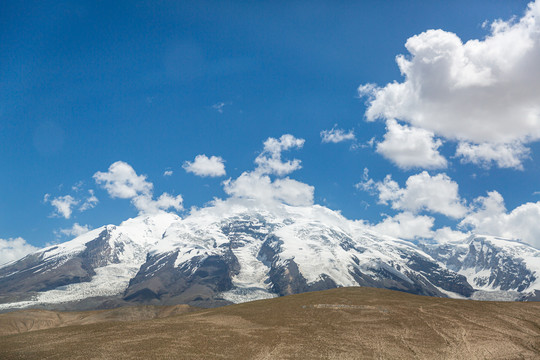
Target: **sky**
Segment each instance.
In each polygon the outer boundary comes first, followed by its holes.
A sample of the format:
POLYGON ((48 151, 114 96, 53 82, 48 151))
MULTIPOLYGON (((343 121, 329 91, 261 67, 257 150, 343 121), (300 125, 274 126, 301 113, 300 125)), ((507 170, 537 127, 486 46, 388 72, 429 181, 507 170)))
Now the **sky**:
POLYGON ((215 199, 243 198, 299 206, 324 205, 381 233, 409 240, 452 241, 477 233, 518 239, 540 248, 540 143, 540 2, 509 0, 455 1, 290 1, 286 2, 208 1, 78 1, 0 2, 0 263, 10 261, 43 246, 65 241, 94 228, 140 215, 170 210, 186 217, 192 208, 210 207, 215 199))

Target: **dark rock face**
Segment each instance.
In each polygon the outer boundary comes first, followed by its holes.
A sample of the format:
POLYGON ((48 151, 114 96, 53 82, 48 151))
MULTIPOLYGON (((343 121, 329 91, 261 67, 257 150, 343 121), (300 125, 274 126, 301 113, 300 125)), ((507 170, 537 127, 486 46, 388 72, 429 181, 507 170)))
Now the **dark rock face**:
POLYGON ((161 303, 166 304, 179 302, 194 304, 199 301, 214 302, 224 301, 218 297, 218 293, 232 289, 231 279, 238 265, 235 257, 228 253, 221 257, 217 256, 197 257, 179 267, 175 267, 175 262, 179 252, 172 252, 164 256, 149 256, 137 274, 130 282, 122 298, 126 301, 148 303, 161 303))
POLYGON ((422 257, 416 254, 412 254, 409 258, 408 266, 419 273, 432 284, 445 290, 459 294, 467 297, 471 296, 474 290, 465 277, 454 272, 441 267, 440 265, 424 257, 422 257))
POLYGON ((80 258, 83 259, 86 267, 92 269, 101 267, 112 263, 115 264, 121 263, 118 257, 118 253, 123 251, 125 245, 121 243, 119 245, 119 249, 112 249, 109 243, 111 236, 111 232, 115 227, 110 227, 99 234, 97 238, 91 241, 86 244, 86 249, 80 254, 80 258))
POLYGON ((230 247, 234 248, 242 245, 246 238, 251 238, 261 240, 265 238, 269 230, 271 230, 275 227, 271 224, 268 224, 264 218, 260 215, 256 216, 245 215, 243 216, 238 216, 222 222, 221 231, 230 241, 230 247))
POLYGON ((531 293, 526 295, 522 295, 522 297, 518 300, 525 301, 540 301, 540 291, 538 290, 536 290, 531 293))
POLYGON ((465 278, 442 268, 435 263, 427 261, 420 257, 416 257, 407 263, 408 267, 416 271, 415 272, 403 271, 398 264, 381 264, 369 272, 377 274, 377 276, 362 273, 360 269, 356 269, 351 273, 360 286, 365 286, 397 290, 420 295, 446 297, 436 286, 449 291, 457 293, 464 296, 473 292, 473 290, 467 282, 465 278))

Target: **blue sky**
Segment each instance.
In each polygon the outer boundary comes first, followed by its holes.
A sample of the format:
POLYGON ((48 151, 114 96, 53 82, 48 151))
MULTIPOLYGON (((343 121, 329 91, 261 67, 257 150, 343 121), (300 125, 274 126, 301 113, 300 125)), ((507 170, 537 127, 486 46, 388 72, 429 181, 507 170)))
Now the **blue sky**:
POLYGON ((269 160, 278 153, 283 164, 298 158, 302 165, 287 173, 265 172, 273 180, 286 177, 313 187, 313 202, 338 210, 351 219, 361 219, 378 231, 411 239, 426 237, 450 238, 473 231, 517 238, 538 245, 539 174, 540 89, 533 80, 540 79, 538 67, 540 15, 537 2, 487 1, 229 2, 212 1, 154 2, 62 2, 1 2, 0 9, 0 160, 3 170, 0 179, 0 236, 6 249, 15 242, 37 247, 71 238, 79 230, 122 221, 141 212, 128 193, 115 197, 112 164, 122 161, 129 176, 154 185, 151 191, 142 187, 133 191, 154 202, 165 191, 183 215, 193 206, 202 207, 214 198, 245 195, 224 191, 223 180, 235 182, 244 171, 256 173, 254 160, 263 152, 269 160), (288 146, 282 140, 276 153, 262 145, 269 138, 279 139, 284 133, 306 141, 288 146), (323 142, 322 130, 355 134, 340 142, 323 142), (209 158, 198 173, 188 170, 198 154, 209 158), (436 201, 424 200, 419 188, 445 195, 436 201), (398 67, 395 57, 404 54, 410 73, 398 67), (408 220, 419 228, 404 229, 408 220), (57 209, 61 201, 70 214, 57 209), (446 227, 447 237, 435 230, 446 227), (398 90, 386 85, 403 84, 398 90), (97 173, 108 174, 99 182, 97 173))

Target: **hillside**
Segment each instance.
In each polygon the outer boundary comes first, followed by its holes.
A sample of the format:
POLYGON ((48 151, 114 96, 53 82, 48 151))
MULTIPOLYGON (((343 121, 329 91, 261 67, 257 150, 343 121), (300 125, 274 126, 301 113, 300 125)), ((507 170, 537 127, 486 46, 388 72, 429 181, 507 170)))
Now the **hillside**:
MULTIPOLYGON (((151 359, 214 358, 236 359, 317 358, 352 359, 360 358, 423 359, 472 359, 479 358, 502 359, 520 358, 531 359, 540 357, 540 303, 484 302, 428 297, 381 289, 354 287, 307 293, 179 314, 157 319, 134 321, 108 321, 90 324, 74 321, 72 325, 0 337, 0 359, 19 359, 122 359, 145 358, 151 359)), ((0 314, 0 324, 5 327, 5 317, 21 313, 28 317, 33 312, 0 314)))

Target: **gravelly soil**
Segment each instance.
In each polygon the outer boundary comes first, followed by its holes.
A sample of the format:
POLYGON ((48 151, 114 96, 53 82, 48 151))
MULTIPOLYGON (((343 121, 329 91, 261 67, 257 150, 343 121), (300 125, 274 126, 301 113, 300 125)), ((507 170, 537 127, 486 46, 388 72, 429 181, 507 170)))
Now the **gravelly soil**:
MULTIPOLYGON (((424 297, 386 290, 367 288, 341 288, 223 307, 184 313, 148 320, 136 320, 137 316, 132 316, 130 321, 107 320, 94 323, 78 324, 0 336, 0 359, 215 359, 418 359, 540 359, 540 303, 519 303, 481 302, 424 297)), ((1 318, 11 314, 1 314, 0 319, 0 332, 4 326, 1 318)))

